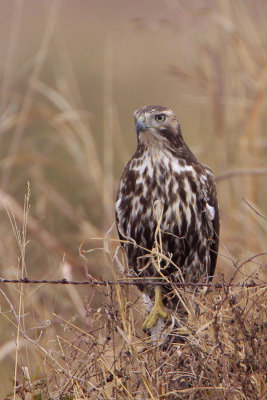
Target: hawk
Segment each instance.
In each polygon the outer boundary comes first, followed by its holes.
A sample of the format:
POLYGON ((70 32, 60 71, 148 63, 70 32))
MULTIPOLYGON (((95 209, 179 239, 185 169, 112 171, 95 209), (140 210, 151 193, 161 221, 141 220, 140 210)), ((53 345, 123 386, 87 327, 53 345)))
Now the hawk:
MULTIPOLYGON (((185 142, 182 135, 180 125, 174 112, 167 107, 157 106, 146 106, 135 111, 134 116, 138 142, 136 151, 125 167, 119 185, 116 204, 116 213, 117 229, 128 259, 128 263, 134 276, 142 278, 149 277, 168 278, 170 282, 181 281, 181 273, 185 282, 208 282, 213 276, 216 264, 219 239, 219 215, 215 183, 211 169, 198 161, 185 142)), ((150 285, 140 285, 140 289, 154 301, 154 305, 150 314, 144 322, 143 329, 150 330, 156 323, 159 317, 167 319, 168 313, 165 306, 175 307, 179 302, 170 285, 162 285, 154 287, 150 285)))

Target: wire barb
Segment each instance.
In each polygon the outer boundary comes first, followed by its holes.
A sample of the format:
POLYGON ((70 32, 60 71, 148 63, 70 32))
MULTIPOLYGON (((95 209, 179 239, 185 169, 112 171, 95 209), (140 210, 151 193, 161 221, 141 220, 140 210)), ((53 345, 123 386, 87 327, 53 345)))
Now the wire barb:
POLYGON ((90 280, 78 281, 68 280, 64 278, 60 280, 44 280, 31 279, 26 277, 19 279, 12 279, 0 278, 0 283, 8 283, 15 284, 19 283, 26 284, 33 284, 74 285, 85 285, 96 286, 117 285, 132 286, 146 285, 155 286, 159 285, 170 286, 186 287, 190 286, 195 287, 205 287, 219 289, 226 287, 226 288, 233 287, 240 287, 245 288, 260 287, 262 288, 267 286, 267 283, 265 282, 258 284, 253 281, 249 283, 244 282, 238 283, 208 283, 186 282, 172 282, 160 280, 157 278, 153 280, 149 279, 145 279, 121 280, 114 281, 106 280, 100 281, 94 280, 90 280))

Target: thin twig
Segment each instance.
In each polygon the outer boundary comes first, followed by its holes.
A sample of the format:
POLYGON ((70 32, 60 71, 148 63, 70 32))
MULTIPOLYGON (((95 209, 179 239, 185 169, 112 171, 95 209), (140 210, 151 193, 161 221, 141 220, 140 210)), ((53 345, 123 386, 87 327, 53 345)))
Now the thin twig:
POLYGON ((72 375, 68 373, 64 367, 44 348, 38 343, 38 340, 34 340, 30 337, 27 335, 22 326, 20 320, 21 319, 19 315, 18 316, 10 300, 3 290, 0 289, 0 292, 7 302, 19 328, 19 331, 23 338, 30 342, 35 346, 43 353, 44 353, 47 358, 48 359, 58 368, 58 372, 62 373, 66 376, 72 379, 74 379, 81 380, 81 379, 72 375))
POLYGON ((243 198, 242 200, 251 208, 254 212, 262 218, 267 221, 267 218, 260 213, 254 208, 253 208, 249 202, 243 198))
MULTIPOLYGON (((29 234, 30 234, 43 245, 43 247, 51 253, 57 254, 60 257, 65 256, 66 261, 70 264, 75 267, 83 267, 81 259, 73 254, 55 237, 51 233, 46 230, 32 217, 28 214, 27 225, 27 230, 29 234)), ((20 225, 23 225, 24 211, 20 204, 10 195, 1 189, 0 190, 0 209, 4 207, 8 210, 12 210, 12 213, 17 220, 20 225)))

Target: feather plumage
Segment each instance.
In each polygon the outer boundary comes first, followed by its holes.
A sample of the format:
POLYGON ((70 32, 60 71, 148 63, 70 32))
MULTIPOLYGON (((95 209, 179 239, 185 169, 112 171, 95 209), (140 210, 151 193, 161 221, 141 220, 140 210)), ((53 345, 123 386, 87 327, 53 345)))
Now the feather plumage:
MULTIPOLYGON (((173 111, 161 106, 148 106, 138 110, 134 114, 137 132, 138 145, 135 153, 124 169, 120 182, 116 205, 116 217, 118 230, 120 238, 129 242, 123 244, 133 275, 140 277, 154 277, 163 274, 173 281, 179 280, 179 270, 181 270, 185 281, 198 282, 206 282, 211 279, 216 265, 219 237, 219 215, 215 183, 210 168, 198 161, 186 144, 183 139, 179 123, 173 111), (158 225, 160 214, 158 210, 162 211, 160 223, 162 246, 162 252, 173 262, 169 263, 162 259, 160 273, 148 254, 155 246, 155 232, 158 225)), ((170 287, 166 286, 163 291, 165 304, 176 305, 178 300, 172 293, 170 287)), ((152 298, 154 292, 151 287, 142 285, 141 289, 152 298)))

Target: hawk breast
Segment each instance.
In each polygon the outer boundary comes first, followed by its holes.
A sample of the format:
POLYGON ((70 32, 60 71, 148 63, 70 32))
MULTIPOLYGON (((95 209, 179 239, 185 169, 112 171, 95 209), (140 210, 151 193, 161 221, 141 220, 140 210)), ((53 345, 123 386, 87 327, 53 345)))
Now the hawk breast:
MULTIPOLYGON (((203 269, 207 270, 209 261, 207 252, 209 232, 209 224, 203 220, 212 219, 213 207, 208 204, 208 196, 202 183, 207 181, 207 171, 200 165, 195 166, 188 164, 184 160, 174 156, 170 153, 162 151, 158 152, 144 152, 141 157, 135 157, 127 164, 122 177, 116 207, 119 232, 125 238, 132 240, 134 244, 129 244, 125 247, 130 265, 137 273, 144 267, 148 260, 140 258, 144 255, 145 251, 137 247, 141 246, 149 250, 153 249, 155 238, 155 232, 159 219, 155 205, 160 203, 162 207, 162 216, 161 223, 163 252, 178 266, 186 268, 185 264, 197 264, 200 257, 204 258, 203 269)), ((172 264, 165 272, 174 273, 175 269, 172 264)), ((198 273, 202 272, 198 266, 198 273)))

